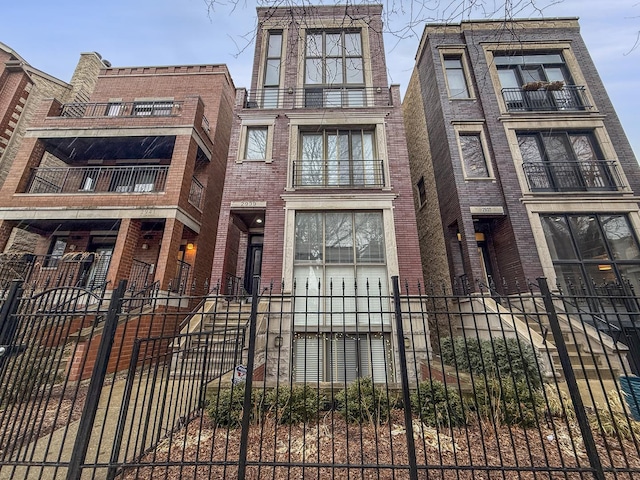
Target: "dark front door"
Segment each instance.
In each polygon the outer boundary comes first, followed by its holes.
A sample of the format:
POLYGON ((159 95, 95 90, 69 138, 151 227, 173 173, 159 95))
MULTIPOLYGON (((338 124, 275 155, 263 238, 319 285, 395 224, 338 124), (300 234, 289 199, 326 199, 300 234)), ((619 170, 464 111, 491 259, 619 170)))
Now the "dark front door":
POLYGON ((247 259, 244 280, 244 287, 247 292, 251 294, 253 281, 252 280, 255 275, 261 276, 261 270, 263 243, 264 238, 263 235, 251 235, 249 239, 249 244, 247 254, 247 259))

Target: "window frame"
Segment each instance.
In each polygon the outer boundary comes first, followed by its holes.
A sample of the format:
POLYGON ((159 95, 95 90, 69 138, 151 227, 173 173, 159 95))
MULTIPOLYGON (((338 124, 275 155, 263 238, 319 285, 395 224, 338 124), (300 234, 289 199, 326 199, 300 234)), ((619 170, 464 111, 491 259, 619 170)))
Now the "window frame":
POLYGON ((484 121, 471 124, 467 123, 454 125, 455 136, 458 147, 458 151, 461 167, 465 181, 495 181, 492 158, 489 152, 484 127, 484 121), (463 136, 475 136, 479 137, 479 143, 481 147, 481 151, 484 158, 487 176, 472 176, 467 167, 465 160, 461 138, 463 136))
POLYGON ((377 154, 377 134, 375 125, 368 127, 356 128, 346 125, 333 128, 309 129, 301 127, 298 131, 298 146, 296 179, 295 184, 296 188, 384 188, 384 172, 377 154), (321 158, 311 158, 305 159, 305 138, 320 137, 321 149, 321 158), (312 168, 308 165, 317 161, 321 162, 320 175, 320 182, 304 182, 305 170, 312 168), (346 151, 348 158, 341 158, 339 145, 346 136, 347 147, 346 151), (330 158, 329 152, 334 149, 337 156, 330 158), (335 138, 335 146, 331 146, 331 138, 335 138), (346 175, 349 181, 345 184, 342 180, 346 175), (371 154, 367 155, 366 149, 370 149, 371 154), (361 158, 356 158, 358 152, 361 158), (359 151, 357 146, 359 138, 359 151))
POLYGON ((439 47, 440 58, 444 80, 449 100, 473 100, 476 98, 472 80, 470 73, 470 66, 467 59, 466 49, 462 47, 458 48, 444 47, 439 47), (445 61, 452 59, 459 59, 467 93, 467 96, 460 96, 452 95, 445 61))
POLYGON ((622 180, 608 165, 601 163, 606 161, 595 129, 581 128, 579 129, 558 129, 551 131, 547 130, 519 129, 514 131, 518 148, 529 191, 534 192, 572 192, 617 191, 622 188, 622 180), (544 170, 548 186, 533 188, 525 168, 526 164, 540 164, 540 168, 544 170), (570 172, 569 166, 573 165, 575 181, 575 186, 563 186, 561 181, 556 181, 556 174, 562 171, 562 166, 556 171, 553 164, 564 164, 566 162, 565 173, 570 172), (569 158, 565 159, 552 157, 546 140, 552 137, 558 138, 563 146, 563 151, 569 158), (576 146, 571 138, 585 137, 590 148, 591 159, 580 159, 580 152, 576 151, 576 146), (540 161, 533 161, 523 153, 521 141, 531 137, 540 161), (589 169, 585 169, 588 165, 589 160, 594 162, 589 169), (599 187, 596 183, 603 183, 599 187), (596 179, 594 172, 598 174, 596 179), (591 182, 587 181, 591 177, 591 182))
POLYGON ((263 39, 265 47, 264 49, 263 70, 261 74, 262 84, 262 93, 259 100, 261 108, 278 108, 280 105, 280 90, 283 72, 282 65, 282 54, 286 39, 284 31, 279 29, 266 30, 263 39), (280 51, 278 55, 271 55, 270 48, 272 38, 276 35, 280 37, 280 51), (278 62, 277 73, 277 81, 268 81, 268 77, 270 72, 270 62, 278 62))
MULTIPOLYGON (((593 211, 589 212, 545 212, 539 214, 540 225, 544 242, 558 283, 563 275, 557 267, 577 267, 587 291, 597 288, 596 284, 591 282, 592 278, 589 267, 594 267, 599 271, 612 273, 619 282, 625 279, 625 275, 621 273, 624 267, 636 266, 640 273, 640 244, 637 232, 629 212, 622 212, 593 211), (628 230, 629 235, 624 238, 631 238, 637 258, 616 258, 616 252, 622 251, 612 246, 612 239, 607 236, 607 231, 603 226, 605 217, 616 218, 622 218, 628 230), (596 255, 591 257, 585 256, 585 245, 580 243, 575 231, 575 226, 571 219, 579 217, 585 218, 596 226, 598 236, 606 258, 600 258, 596 255), (555 217, 562 218, 568 235, 568 242, 564 242, 563 246, 570 248, 569 257, 562 258, 552 253, 556 251, 555 244, 551 244, 552 238, 547 236, 548 230, 545 219, 555 217)), ((636 289, 640 288, 640 277, 636 283, 636 289)))
POLYGON ((260 116, 253 113, 246 114, 240 113, 241 122, 240 131, 240 140, 237 152, 236 163, 251 162, 256 162, 273 163, 273 145, 274 127, 277 114, 269 114, 265 115, 264 112, 260 112, 260 116), (249 130, 254 129, 266 129, 265 159, 254 159, 246 158, 249 130))

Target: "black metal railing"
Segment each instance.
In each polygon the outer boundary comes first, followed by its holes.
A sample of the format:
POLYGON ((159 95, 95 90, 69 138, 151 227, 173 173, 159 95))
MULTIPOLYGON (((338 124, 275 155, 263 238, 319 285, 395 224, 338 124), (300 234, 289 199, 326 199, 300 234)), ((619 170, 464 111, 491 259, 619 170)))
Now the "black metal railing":
POLYGON ((189 203, 196 207, 197 209, 202 210, 202 204, 204 193, 204 186, 196 177, 192 177, 192 182, 190 188, 188 199, 189 203))
POLYGON ((592 108, 587 99, 584 86, 570 85, 565 85, 561 89, 555 90, 549 90, 542 88, 535 90, 526 90, 522 88, 502 88, 502 94, 506 107, 509 112, 529 111, 580 111, 589 110, 592 108))
POLYGON ((152 265, 141 260, 133 259, 128 284, 128 289, 131 291, 139 291, 146 288, 151 283, 153 279, 151 275, 152 265))
POLYGON ((383 160, 323 160, 293 160, 293 188, 312 188, 316 187, 335 188, 381 188, 385 186, 383 160))
POLYGON ((274 89, 262 89, 249 91, 243 107, 247 108, 264 109, 315 108, 356 108, 390 106, 390 100, 389 89, 380 87, 346 87, 311 86, 302 88, 274 89))
POLYGON ((25 193, 52 194, 67 194, 126 193, 154 193, 163 192, 165 188, 169 166, 147 166, 143 167, 131 166, 123 166, 121 167, 40 167, 32 169, 31 178, 25 193))
POLYGON ((176 267, 176 272, 175 276, 171 281, 169 287, 169 291, 174 292, 180 294, 184 294, 185 292, 189 292, 190 288, 189 284, 191 276, 191 265, 186 262, 181 260, 177 260, 176 267))
POLYGON ((63 105, 59 117, 80 118, 111 117, 147 117, 172 116, 179 115, 183 102, 175 101, 160 101, 113 102, 99 102, 91 103, 85 102, 67 103, 63 105))
POLYGON ((551 291, 543 277, 498 301, 488 293, 454 294, 448 288, 403 285, 395 278, 349 282, 341 278, 324 286, 315 279, 288 286, 273 284, 259 288, 255 278, 249 310, 216 292, 197 298, 197 312, 179 308, 189 296, 153 296, 144 314, 128 308, 124 284, 89 309, 70 305, 49 313, 41 305, 53 305, 61 292, 25 293, 17 283, 12 284, 0 314, 0 478, 29 478, 32 472, 43 478, 237 478, 392 478, 416 480, 420 478, 629 479, 640 477, 640 382, 635 374, 640 366, 640 329, 628 321, 617 296, 634 292, 619 291, 614 299, 595 291, 592 297, 607 314, 607 323, 594 328, 589 310, 571 311, 574 295, 551 291), (549 329, 544 340, 538 332, 549 329))
POLYGON ((523 169, 529 185, 529 189, 534 192, 547 191, 553 192, 606 191, 624 190, 624 186, 619 173, 617 162, 605 160, 588 160, 590 161, 542 162, 523 162, 523 169))

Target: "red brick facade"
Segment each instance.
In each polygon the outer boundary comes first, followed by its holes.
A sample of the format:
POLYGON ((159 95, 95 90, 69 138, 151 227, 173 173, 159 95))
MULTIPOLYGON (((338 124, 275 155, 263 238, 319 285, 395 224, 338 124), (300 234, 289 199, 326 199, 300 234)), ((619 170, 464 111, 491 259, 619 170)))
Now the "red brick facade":
MULTIPOLYGON (((65 240, 67 252, 82 250, 107 252, 111 259, 104 277, 112 286, 131 276, 134 264, 148 266, 148 282, 159 281, 161 289, 193 288, 202 293, 210 277, 231 126, 231 117, 235 87, 224 64, 166 67, 103 68, 93 83, 95 87, 88 101, 72 108, 55 98, 40 103, 30 126, 30 132, 21 144, 6 181, 0 191, 2 247, 7 243, 7 232, 14 226, 41 234, 33 253, 48 254, 57 238, 65 240), (183 264, 182 279, 176 279, 177 260, 183 264)), ((16 103, 21 97, 25 80, 21 77, 11 81, 11 99, 0 97, 0 107, 9 101, 16 103)))
POLYGON ((294 246, 294 222, 296 211, 383 211, 388 242, 386 251, 387 273, 415 283, 422 278, 419 257, 418 241, 409 173, 408 157, 400 101, 399 86, 389 88, 382 36, 381 6, 349 7, 350 31, 359 32, 363 47, 364 83, 361 91, 366 93, 368 101, 358 107, 312 108, 304 103, 305 90, 304 73, 297 68, 306 62, 298 57, 308 31, 344 31, 344 7, 307 7, 304 11, 258 8, 258 23, 251 91, 238 90, 236 101, 212 276, 212 282, 221 281, 226 284, 241 282, 246 288, 251 283, 245 278, 252 270, 250 256, 257 246, 250 244, 262 241, 260 269, 263 282, 291 284, 294 246), (362 129, 374 132, 377 158, 383 159, 384 183, 374 188, 345 185, 335 188, 305 188, 294 183, 294 164, 300 157, 300 136, 303 131, 320 131, 329 127, 337 130, 362 129), (278 105, 262 105, 260 96, 265 82, 265 44, 272 33, 283 36, 278 105), (247 160, 243 150, 247 142, 247 129, 255 126, 268 127, 266 154, 263 160, 247 160))

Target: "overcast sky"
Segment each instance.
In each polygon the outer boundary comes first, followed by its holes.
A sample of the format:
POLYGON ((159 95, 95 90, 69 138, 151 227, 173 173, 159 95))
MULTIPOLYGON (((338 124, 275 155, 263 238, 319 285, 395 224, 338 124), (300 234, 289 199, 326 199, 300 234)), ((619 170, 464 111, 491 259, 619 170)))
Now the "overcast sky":
MULTIPOLYGON (((33 66, 65 81, 69 81, 81 52, 96 51, 115 66, 227 63, 236 87, 249 87, 253 56, 252 32, 255 26, 255 1, 246 0, 234 11, 222 4, 208 16, 204 0, 7 0, 0 10, 0 40, 12 48, 33 66)), ((534 0, 543 10, 544 17, 579 17, 583 36, 638 158, 640 153, 640 46, 634 49, 640 24, 640 0, 562 0, 554 4, 554 0, 534 0)), ((408 37, 400 41, 389 33, 385 36, 389 81, 400 84, 404 93, 411 72, 423 25, 419 24, 408 37)), ((451 20, 456 13, 436 10, 428 12, 431 21, 451 20)), ((389 20, 387 27, 396 30, 407 22, 402 18, 395 17, 389 20)), ((396 0, 387 4, 404 6, 407 10, 417 5, 405 0, 396 0)), ((517 17, 541 16, 530 9, 523 9, 517 17)), ((482 11, 466 13, 465 18, 481 18, 482 11)), ((487 0, 487 4, 500 4, 493 0, 487 0)), ((459 4, 456 0, 442 4, 459 4)))

